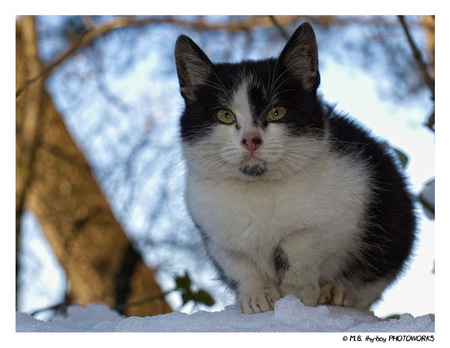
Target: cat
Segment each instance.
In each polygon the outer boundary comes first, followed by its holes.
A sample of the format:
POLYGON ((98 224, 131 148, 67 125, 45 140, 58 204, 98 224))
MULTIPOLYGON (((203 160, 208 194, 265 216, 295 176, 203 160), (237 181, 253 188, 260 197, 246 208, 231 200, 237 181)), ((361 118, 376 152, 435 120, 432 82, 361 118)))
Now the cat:
POLYGON ((277 58, 255 61, 248 60, 237 63, 212 63, 203 51, 187 36, 180 35, 175 46, 175 58, 180 90, 185 106, 180 121, 180 133, 187 170, 185 201, 188 210, 204 241, 208 254, 222 278, 236 293, 237 305, 243 313, 257 313, 272 310, 277 300, 288 295, 297 296, 306 306, 327 305, 346 306, 366 310, 381 297, 382 292, 401 274, 410 258, 415 238, 416 221, 413 200, 408 190, 406 180, 389 149, 361 126, 322 102, 317 93, 320 80, 318 68, 318 48, 313 28, 308 22, 297 28, 277 58))

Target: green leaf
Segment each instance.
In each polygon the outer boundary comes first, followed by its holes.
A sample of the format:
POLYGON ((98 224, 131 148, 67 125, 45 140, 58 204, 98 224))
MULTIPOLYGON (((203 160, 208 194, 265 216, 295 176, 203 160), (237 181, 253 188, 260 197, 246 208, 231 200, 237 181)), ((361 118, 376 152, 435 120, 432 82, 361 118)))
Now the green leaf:
POLYGON ((402 168, 406 168, 407 165, 409 161, 409 156, 401 150, 393 146, 388 142, 386 141, 382 141, 381 144, 381 146, 385 148, 388 151, 393 151, 399 161, 399 162, 402 167, 402 168))
POLYGON ((191 280, 187 272, 186 271, 184 276, 179 276, 175 278, 176 285, 176 289, 179 290, 190 290, 191 284, 191 280))
POLYGON ((212 297, 207 291, 200 289, 199 291, 194 294, 194 300, 195 302, 203 304, 210 307, 211 305, 212 307, 215 303, 215 301, 212 297))
POLYGON ((194 298, 192 292, 188 291, 190 292, 182 293, 182 297, 183 305, 187 304, 189 301, 194 300, 194 298))
POLYGON ((397 157, 399 160, 403 168, 407 168, 406 167, 409 161, 409 157, 402 151, 396 148, 393 148, 394 152, 396 153, 397 157))
POLYGON ((393 314, 391 315, 390 315, 384 318, 384 320, 389 320, 396 319, 396 320, 400 319, 400 316, 402 315, 398 314, 393 314))
POLYGON ((207 291, 201 289, 197 291, 191 290, 192 282, 188 274, 187 272, 182 276, 175 277, 176 286, 175 291, 180 291, 182 298, 183 306, 186 305, 189 301, 193 301, 197 304, 203 304, 207 306, 211 306, 215 304, 215 300, 213 298, 207 291))
POLYGON ((435 112, 433 111, 430 116, 429 115, 427 122, 426 120, 425 126, 430 129, 430 130, 434 132, 435 130, 435 112))

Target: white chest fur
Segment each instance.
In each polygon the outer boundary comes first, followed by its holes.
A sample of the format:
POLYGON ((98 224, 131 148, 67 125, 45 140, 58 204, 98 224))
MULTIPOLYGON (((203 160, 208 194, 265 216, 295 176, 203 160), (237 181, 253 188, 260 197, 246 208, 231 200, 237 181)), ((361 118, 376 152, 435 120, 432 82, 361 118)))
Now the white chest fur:
POLYGON ((187 202, 191 215, 217 247, 247 255, 256 262, 269 253, 290 233, 306 230, 315 230, 314 239, 323 244, 321 248, 324 252, 349 245, 354 241, 370 190, 367 175, 364 171, 364 166, 355 166, 348 159, 330 156, 320 160, 306 172, 300 172, 278 181, 261 180, 257 181, 244 181, 236 179, 202 179, 194 173, 188 173, 187 192, 187 202))

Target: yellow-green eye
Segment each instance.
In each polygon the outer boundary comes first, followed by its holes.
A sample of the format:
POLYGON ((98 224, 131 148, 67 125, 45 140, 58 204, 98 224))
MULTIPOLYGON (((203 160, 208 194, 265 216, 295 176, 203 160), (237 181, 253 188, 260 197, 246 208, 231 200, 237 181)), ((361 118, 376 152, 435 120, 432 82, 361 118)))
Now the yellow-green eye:
POLYGON ((232 111, 224 109, 220 109, 216 114, 216 116, 220 122, 227 124, 231 124, 235 122, 236 121, 236 117, 234 113, 232 111))
POLYGON ((269 111, 267 115, 267 119, 271 121, 275 121, 281 119, 286 113, 286 109, 283 107, 275 107, 269 111))

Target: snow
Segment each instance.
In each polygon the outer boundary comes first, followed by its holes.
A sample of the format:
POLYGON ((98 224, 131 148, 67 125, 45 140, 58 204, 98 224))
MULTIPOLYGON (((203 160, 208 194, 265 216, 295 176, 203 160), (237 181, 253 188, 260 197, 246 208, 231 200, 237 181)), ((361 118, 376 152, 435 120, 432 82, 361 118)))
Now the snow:
POLYGON ((326 306, 309 307, 304 305, 295 297, 287 296, 276 303, 274 311, 256 314, 241 314, 235 306, 228 306, 223 311, 215 312, 200 311, 193 314, 189 314, 178 312, 149 317, 124 317, 106 306, 101 304, 91 304, 86 307, 72 306, 68 307, 68 315, 59 321, 49 322, 38 320, 28 314, 16 312, 16 332, 23 332, 423 332, 435 332, 435 326, 434 315, 426 315, 414 317, 410 314, 403 314, 399 319, 385 320, 378 318, 371 313, 349 308, 326 306))

